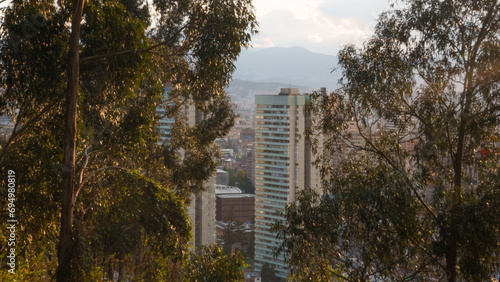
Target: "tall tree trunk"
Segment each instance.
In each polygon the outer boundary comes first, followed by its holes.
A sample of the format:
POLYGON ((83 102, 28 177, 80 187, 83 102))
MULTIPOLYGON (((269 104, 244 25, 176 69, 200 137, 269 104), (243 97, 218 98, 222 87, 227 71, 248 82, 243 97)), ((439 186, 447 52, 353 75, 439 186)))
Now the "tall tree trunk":
POLYGON ((118 268, 118 280, 116 281, 121 282, 126 281, 125 274, 125 267, 124 258, 122 254, 119 255, 118 268))
POLYGON ((68 65, 68 80, 66 102, 65 129, 64 144, 62 196, 61 200, 62 202, 60 237, 58 247, 58 266, 56 278, 58 282, 65 281, 71 281, 71 260, 73 243, 72 238, 73 213, 74 205, 74 188, 75 166, 76 135, 77 129, 76 125, 79 73, 79 50, 80 30, 84 4, 85 0, 74 0, 71 31, 71 35, 69 44, 68 65))
POLYGON ((195 226, 194 243, 194 247, 198 247, 202 245, 203 225, 203 202, 202 195, 200 192, 200 195, 195 197, 195 226))
POLYGON ((455 282, 457 279, 457 267, 456 269, 457 261, 457 246, 456 241, 454 238, 450 239, 449 237, 447 244, 448 244, 445 256, 446 260, 446 272, 447 280, 450 282, 455 282))

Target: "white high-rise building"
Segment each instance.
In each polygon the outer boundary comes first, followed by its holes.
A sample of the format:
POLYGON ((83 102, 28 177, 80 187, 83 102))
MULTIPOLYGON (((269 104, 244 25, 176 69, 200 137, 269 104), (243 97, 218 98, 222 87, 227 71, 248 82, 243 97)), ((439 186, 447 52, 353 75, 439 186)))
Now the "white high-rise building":
MULTIPOLYGON (((215 205, 216 201, 215 194, 215 176, 206 183, 206 190, 198 197, 192 194, 191 203, 188 207, 188 213, 191 219, 193 234, 193 240, 189 243, 195 247, 207 244, 215 244, 215 205)), ((171 137, 171 131, 175 121, 173 118, 165 117, 166 111, 163 107, 158 107, 157 112, 162 118, 158 121, 158 127, 160 131, 161 139, 160 143, 162 144, 167 143, 171 137)), ((196 106, 186 103, 188 104, 183 105, 184 109, 183 115, 186 117, 186 125, 190 126, 194 126, 202 121, 202 113, 196 110, 196 106)), ((168 100, 168 95, 171 89, 170 85, 165 85, 164 99, 168 100)))
POLYGON ((297 192, 307 187, 320 189, 320 179, 319 172, 312 163, 314 159, 309 144, 303 135, 306 129, 310 124, 310 118, 304 115, 304 107, 310 95, 300 95, 296 88, 283 88, 279 95, 256 95, 255 100, 256 107, 255 111, 255 263, 256 269, 260 271, 264 263, 268 263, 275 268, 276 275, 281 278, 286 278, 289 274, 283 258, 273 259, 272 247, 276 247, 281 243, 269 229, 275 220, 284 221, 283 217, 276 215, 276 211, 284 211, 286 204, 296 201, 297 192))

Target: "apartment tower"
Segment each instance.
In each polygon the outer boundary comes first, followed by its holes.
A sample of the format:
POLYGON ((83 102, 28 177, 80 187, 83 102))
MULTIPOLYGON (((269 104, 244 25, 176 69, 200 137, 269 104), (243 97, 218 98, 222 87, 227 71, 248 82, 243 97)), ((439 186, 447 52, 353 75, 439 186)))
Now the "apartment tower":
POLYGON ((297 192, 307 187, 320 189, 320 182, 319 173, 312 163, 313 158, 310 146, 303 135, 306 129, 310 124, 310 118, 304 115, 304 107, 310 95, 300 95, 297 88, 283 88, 278 95, 256 95, 255 100, 256 107, 255 112, 255 262, 256 270, 260 271, 264 263, 268 263, 275 268, 276 275, 281 278, 286 278, 289 274, 283 257, 273 258, 272 248, 281 243, 269 229, 276 220, 283 221, 283 217, 276 215, 276 211, 283 211, 287 203, 291 203, 296 201, 297 192))
MULTIPOLYGON (((215 243, 215 177, 214 177, 205 183, 206 190, 198 196, 192 195, 191 202, 187 210, 190 217, 194 236, 190 244, 191 246, 196 247, 203 245, 215 243)), ((158 126, 161 137, 160 144, 168 144, 171 137, 171 131, 176 120, 173 118, 166 117, 166 110, 161 105, 157 109, 157 113, 161 118, 159 119, 158 126)), ((184 106, 182 114, 186 117, 186 125, 191 127, 200 123, 203 119, 202 113, 193 105, 186 103, 184 106)), ((164 88, 164 101, 168 101, 169 93, 172 89, 169 83, 164 88)))

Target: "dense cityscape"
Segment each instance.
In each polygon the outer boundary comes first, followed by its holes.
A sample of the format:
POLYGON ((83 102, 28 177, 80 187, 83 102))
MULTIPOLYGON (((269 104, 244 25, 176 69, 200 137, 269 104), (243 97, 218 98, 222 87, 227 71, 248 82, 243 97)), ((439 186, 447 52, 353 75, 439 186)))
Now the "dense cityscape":
POLYGON ((500 281, 500 37, 500 2, 495 0, 398 0, 374 15, 376 22, 368 28, 354 28, 358 23, 339 15, 353 8, 341 1, 290 1, 288 10, 259 0, 76 0, 68 1, 0 1, 0 164, 2 192, 1 281, 451 281, 500 281), (273 42, 289 41, 294 28, 303 44, 319 50, 336 38, 335 55, 320 53, 298 46, 276 47, 273 42), (333 31, 320 35, 320 23, 333 31), (282 35, 271 27, 271 23, 284 29, 282 35), (338 32, 344 26, 352 26, 352 31, 338 32))

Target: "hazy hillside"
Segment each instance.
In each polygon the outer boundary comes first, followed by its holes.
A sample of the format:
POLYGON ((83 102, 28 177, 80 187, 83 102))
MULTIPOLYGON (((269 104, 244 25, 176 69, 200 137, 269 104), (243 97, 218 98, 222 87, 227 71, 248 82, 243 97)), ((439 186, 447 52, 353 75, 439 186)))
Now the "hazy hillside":
POLYGON ((337 65, 337 60, 335 56, 316 53, 312 52, 300 47, 282 48, 274 47, 258 50, 243 50, 235 64, 237 68, 232 77, 236 80, 243 80, 257 82, 277 82, 286 85, 301 85, 315 89, 322 87, 326 87, 330 90, 334 89, 339 77, 337 73, 331 73, 332 69, 337 65))

